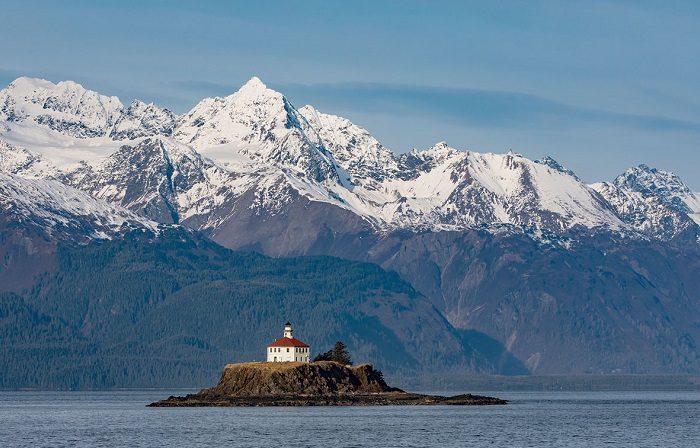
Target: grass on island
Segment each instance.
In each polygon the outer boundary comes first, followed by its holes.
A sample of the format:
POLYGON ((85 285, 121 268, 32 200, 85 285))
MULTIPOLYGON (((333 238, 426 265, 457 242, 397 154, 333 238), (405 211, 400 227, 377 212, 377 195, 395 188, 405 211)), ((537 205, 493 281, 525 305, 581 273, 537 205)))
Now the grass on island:
MULTIPOLYGON (((230 364, 226 365, 225 369, 237 367, 250 367, 270 371, 282 371, 306 365, 320 365, 318 366, 334 364, 341 366, 341 365, 333 361, 320 361, 308 363, 300 362, 249 362, 230 364)), ((352 368, 361 367, 359 366, 346 366, 352 368)))
POLYGON ((301 366, 308 363, 298 362, 245 362, 243 363, 239 363, 229 364, 225 366, 226 369, 230 368, 239 367, 253 367, 264 370, 277 371, 286 370, 292 368, 301 366))

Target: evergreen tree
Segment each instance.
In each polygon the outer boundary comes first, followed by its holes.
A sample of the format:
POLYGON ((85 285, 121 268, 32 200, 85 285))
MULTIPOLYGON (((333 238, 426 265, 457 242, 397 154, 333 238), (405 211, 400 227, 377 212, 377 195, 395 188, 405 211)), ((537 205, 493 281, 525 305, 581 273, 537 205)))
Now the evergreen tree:
POLYGON ((332 349, 326 352, 318 355, 313 359, 313 362, 322 361, 333 361, 339 363, 343 365, 352 365, 352 361, 346 345, 341 341, 337 341, 332 349))

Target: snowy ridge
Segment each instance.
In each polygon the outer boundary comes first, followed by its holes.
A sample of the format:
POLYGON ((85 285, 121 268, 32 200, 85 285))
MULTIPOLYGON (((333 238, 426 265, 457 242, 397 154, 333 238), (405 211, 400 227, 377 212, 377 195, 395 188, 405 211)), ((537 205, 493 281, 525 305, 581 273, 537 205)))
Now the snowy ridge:
POLYGON ((194 215, 212 212, 216 206, 221 205, 230 194, 230 189, 236 185, 232 174, 204 158, 190 147, 165 137, 154 137, 135 142, 134 146, 124 145, 106 159, 104 163, 82 176, 75 176, 67 181, 97 197, 133 210, 139 210, 161 222, 179 222, 194 215))
POLYGON ((0 202, 3 214, 10 214, 21 220, 29 220, 37 223, 50 235, 65 233, 70 230, 78 230, 85 238, 108 238, 125 226, 156 230, 159 224, 139 216, 132 212, 112 205, 94 198, 83 192, 53 180, 27 179, 0 171, 0 202))
POLYGON ((16 121, 23 121, 29 119, 70 136, 81 138, 103 136, 116 120, 123 108, 118 98, 102 96, 92 91, 87 90, 80 85, 71 81, 61 82, 55 85, 47 81, 23 77, 16 80, 0 92, 0 118, 11 122, 16 121))
POLYGON ((33 166, 38 164, 40 157, 39 157, 22 147, 15 146, 5 141, 0 140, 0 171, 10 172, 8 173, 26 174, 33 166))
POLYGON ((356 182, 361 179, 382 181, 387 174, 391 177, 397 177, 401 169, 398 159, 391 151, 385 148, 367 131, 344 118, 319 112, 312 107, 308 105, 298 110, 301 114, 318 133, 325 147, 332 153, 334 158, 351 177, 342 179, 356 182))
POLYGON ((542 163, 534 163, 518 155, 481 154, 454 150, 442 142, 424 151, 415 150, 406 155, 396 155, 384 147, 365 130, 343 118, 320 113, 308 105, 299 110, 317 130, 337 162, 349 175, 352 197, 335 188, 336 193, 359 214, 373 218, 391 228, 424 228, 457 230, 492 222, 531 226, 559 232, 578 225, 590 228, 604 226, 614 229, 626 227, 600 196, 569 171, 562 168, 552 158, 545 158, 542 163))
POLYGON ((121 114, 117 119, 109 133, 109 137, 115 140, 131 140, 139 138, 159 135, 166 136, 171 135, 179 120, 179 117, 166 109, 161 109, 153 104, 146 104, 135 99, 121 114))
POLYGON ((414 151, 411 156, 426 161, 425 167, 417 171, 415 177, 408 180, 398 178, 386 179, 379 183, 380 188, 367 189, 361 184, 352 191, 368 206, 377 210, 375 215, 392 227, 418 227, 457 230, 484 224, 503 223, 561 232, 578 225, 590 228, 604 226, 618 230, 626 227, 593 190, 573 177, 513 154, 499 155, 458 151, 441 143, 425 151, 414 151))
POLYGON ((212 231, 244 209, 273 216, 294 200, 293 190, 312 201, 323 202, 351 211, 377 230, 460 230, 476 226, 514 226, 557 235, 578 227, 672 238, 700 220, 700 197, 669 172, 641 167, 630 170, 611 184, 586 185, 550 157, 534 162, 517 154, 490 154, 456 150, 441 142, 428 149, 398 155, 385 148, 369 132, 346 119, 322 113, 308 105, 298 110, 281 94, 272 90, 255 77, 229 97, 204 99, 183 117, 136 100, 125 109, 116 98, 103 96, 70 82, 56 84, 22 77, 0 92, 0 169, 28 178, 54 179, 160 222, 186 223, 196 229, 212 231))

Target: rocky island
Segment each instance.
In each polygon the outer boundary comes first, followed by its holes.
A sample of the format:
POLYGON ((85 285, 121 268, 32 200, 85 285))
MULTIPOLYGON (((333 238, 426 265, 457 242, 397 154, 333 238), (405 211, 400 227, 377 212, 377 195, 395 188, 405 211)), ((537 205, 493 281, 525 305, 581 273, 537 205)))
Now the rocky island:
POLYGON ((174 396, 148 405, 156 407, 246 406, 358 406, 381 405, 478 405, 505 404, 507 401, 496 398, 468 394, 449 397, 410 393, 387 385, 381 372, 373 368, 371 364, 363 364, 355 367, 342 365, 332 361, 322 361, 313 363, 293 362, 284 362, 280 363, 262 362, 231 364, 225 366, 217 387, 202 389, 199 393, 178 397, 174 396))

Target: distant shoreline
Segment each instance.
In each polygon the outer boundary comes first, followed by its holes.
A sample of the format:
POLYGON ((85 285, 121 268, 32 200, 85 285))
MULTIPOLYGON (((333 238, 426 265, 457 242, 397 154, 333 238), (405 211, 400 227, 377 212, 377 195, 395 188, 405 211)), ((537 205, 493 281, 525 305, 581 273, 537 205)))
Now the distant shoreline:
POLYGON ((500 391, 559 391, 563 390, 576 391, 693 391, 700 390, 700 375, 649 374, 639 375, 629 374, 597 375, 543 375, 521 376, 457 375, 439 375, 416 377, 406 377, 398 376, 390 378, 393 383, 399 384, 402 388, 417 391, 448 391, 471 390, 500 391))
MULTIPOLYGON (((400 385, 402 389, 418 392, 454 392, 466 390, 499 391, 643 391, 700 391, 700 375, 675 374, 655 374, 643 375, 621 374, 619 375, 544 375, 522 376, 456 375, 440 375, 416 377, 402 376, 390 376, 391 382, 400 385)), ((199 391, 201 387, 189 386, 160 388, 144 386, 133 388, 88 388, 84 389, 0 388, 0 392, 60 392, 74 391, 79 392, 138 391, 199 391)))

